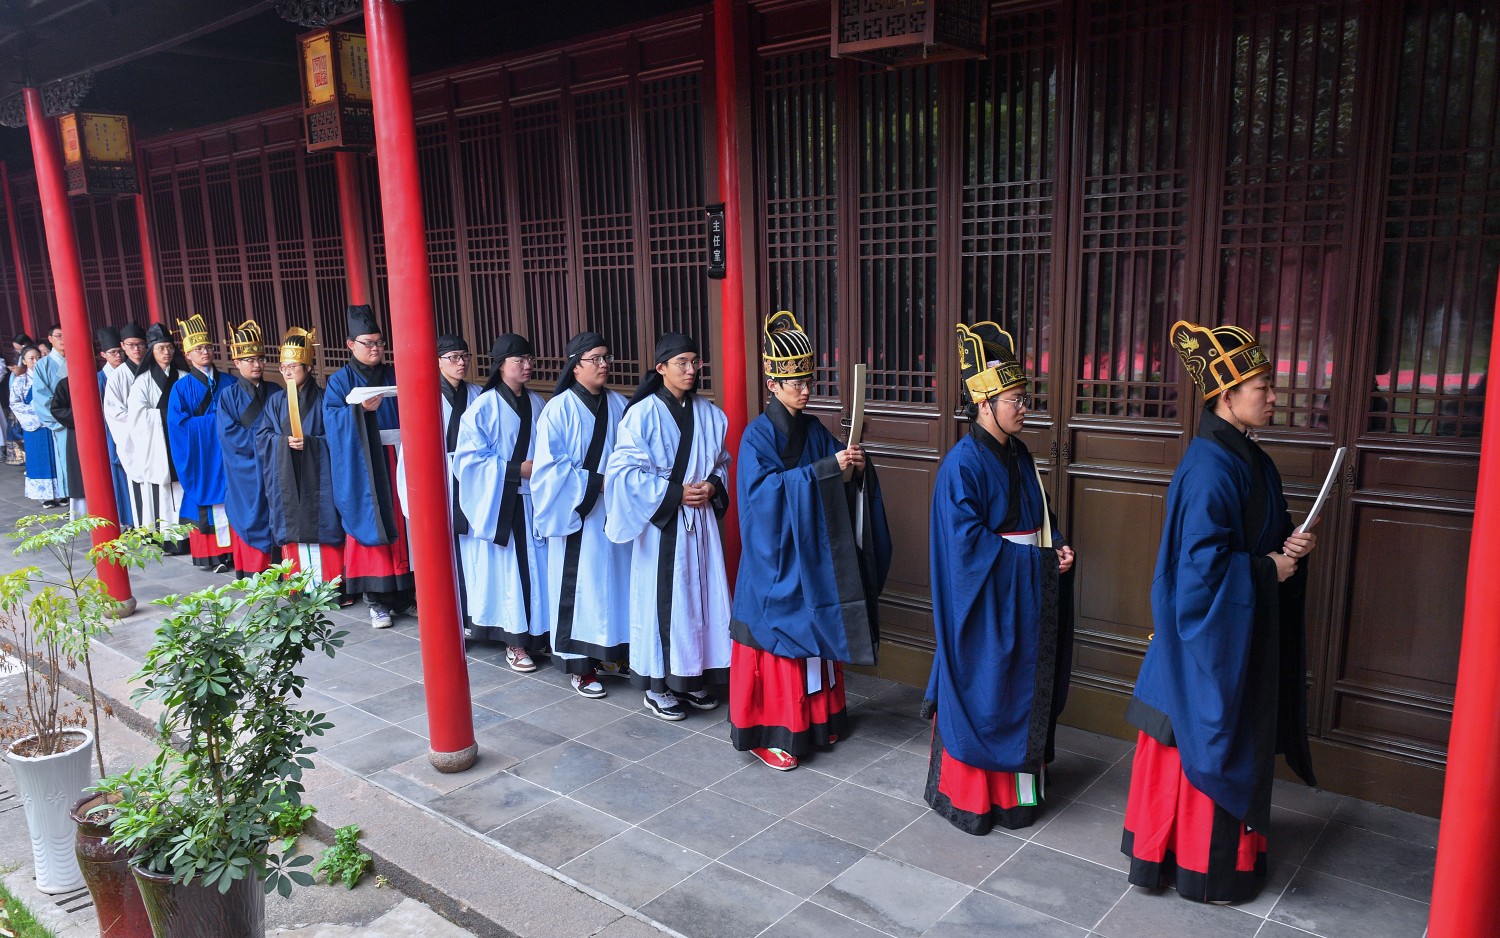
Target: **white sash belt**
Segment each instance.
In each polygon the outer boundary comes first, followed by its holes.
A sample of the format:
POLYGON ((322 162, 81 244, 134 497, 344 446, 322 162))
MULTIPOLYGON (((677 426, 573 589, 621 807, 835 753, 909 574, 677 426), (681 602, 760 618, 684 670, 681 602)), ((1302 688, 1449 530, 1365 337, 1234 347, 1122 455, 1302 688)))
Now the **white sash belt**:
POLYGON ((1038 531, 1023 533, 1008 533, 1000 535, 1005 539, 1013 543, 1034 546, 1039 546, 1040 542, 1040 537, 1038 531))

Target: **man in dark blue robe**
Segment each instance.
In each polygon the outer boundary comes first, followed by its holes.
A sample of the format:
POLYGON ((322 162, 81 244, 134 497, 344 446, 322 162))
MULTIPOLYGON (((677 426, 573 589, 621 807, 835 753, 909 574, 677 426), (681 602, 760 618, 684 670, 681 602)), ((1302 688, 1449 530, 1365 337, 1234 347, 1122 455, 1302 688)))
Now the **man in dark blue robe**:
POLYGON ((771 768, 787 772, 815 749, 826 748, 849 733, 842 664, 875 665, 878 640, 877 599, 889 566, 890 546, 878 481, 860 446, 843 447, 819 420, 805 413, 815 363, 811 341, 789 311, 773 314, 766 323, 764 362, 767 388, 772 396, 764 413, 746 428, 739 450, 737 488, 742 547, 731 622, 730 733, 735 749, 752 752, 771 768))
POLYGON ((261 572, 276 562, 277 547, 272 536, 262 474, 256 451, 255 431, 272 389, 263 379, 264 353, 262 332, 254 320, 247 320, 233 331, 230 340, 230 356, 238 374, 223 392, 217 408, 217 426, 227 484, 224 508, 232 530, 232 554, 236 575, 242 577, 261 572))
POLYGON ((1300 562, 1316 546, 1315 534, 1294 532, 1276 467, 1248 434, 1271 423, 1275 401, 1271 363, 1249 331, 1229 325, 1213 329, 1178 321, 1170 338, 1206 402, 1197 433, 1173 476, 1151 596, 1155 629, 1125 718, 1139 730, 1121 850, 1131 859, 1130 882, 1153 889, 1172 884, 1184 897, 1215 903, 1253 899, 1263 884, 1272 777, 1277 752, 1310 785, 1315 783, 1307 744, 1303 616, 1305 575, 1300 562))
POLYGON ((1065 701, 1071 634, 1071 610, 1061 597, 1071 591, 1072 550, 1057 537, 1034 463, 1018 436, 1029 400, 1025 393, 1027 379, 1015 357, 1012 337, 992 322, 958 326, 960 359, 970 429, 941 463, 935 483, 930 521, 930 554, 936 651, 924 709, 935 712, 926 800, 938 813, 969 834, 986 835, 995 823, 1013 829, 1031 825, 1045 800, 1045 770, 1051 733, 1065 701))
POLYGON ((202 316, 194 315, 179 323, 184 357, 189 365, 183 378, 171 386, 165 417, 172 462, 184 492, 179 508, 181 521, 194 525, 189 537, 189 548, 194 565, 220 572, 229 570, 232 562, 231 539, 228 518, 224 511, 226 481, 217 427, 217 404, 231 381, 213 365, 215 349, 202 316))
POLYGON ((390 628, 393 615, 411 607, 413 584, 404 518, 396 486, 399 416, 394 396, 396 379, 393 367, 385 362, 386 342, 369 306, 350 306, 347 313, 350 363, 330 376, 323 402, 326 439, 332 461, 334 498, 347 536, 343 558, 347 591, 364 594, 373 628, 390 628), (350 393, 369 388, 389 389, 372 394, 355 403, 349 403, 350 393))

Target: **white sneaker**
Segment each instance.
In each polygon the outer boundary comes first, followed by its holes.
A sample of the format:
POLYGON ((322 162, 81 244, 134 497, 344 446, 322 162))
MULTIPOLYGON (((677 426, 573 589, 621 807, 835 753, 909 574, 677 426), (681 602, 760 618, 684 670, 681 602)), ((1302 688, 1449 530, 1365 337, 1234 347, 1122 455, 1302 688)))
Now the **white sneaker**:
POLYGON ((594 699, 605 697, 607 693, 593 672, 571 675, 571 684, 575 691, 584 697, 594 699))
POLYGON ((390 611, 380 607, 370 606, 370 619, 372 628, 377 629, 385 629, 392 627, 392 617, 390 611))

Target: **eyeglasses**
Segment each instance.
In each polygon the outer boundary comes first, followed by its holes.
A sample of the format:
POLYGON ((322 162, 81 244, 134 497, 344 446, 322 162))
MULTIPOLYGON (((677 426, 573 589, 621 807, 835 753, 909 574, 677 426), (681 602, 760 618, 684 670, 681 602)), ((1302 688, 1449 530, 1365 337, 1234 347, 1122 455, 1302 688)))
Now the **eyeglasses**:
POLYGON ((688 360, 680 359, 672 359, 667 362, 679 372, 686 373, 700 371, 705 367, 701 359, 692 359, 688 360))
POLYGON ((812 382, 808 379, 781 379, 779 382, 782 386, 799 392, 807 390, 811 387, 812 382))
POLYGON ((370 350, 383 349, 387 348, 387 342, 383 339, 371 340, 355 339, 350 340, 370 350))
POLYGON ((1022 410, 1029 409, 1032 402, 1031 395, 1024 394, 1014 398, 995 398, 995 402, 1010 404, 1018 410, 1022 410))
POLYGON ((601 367, 613 363, 616 359, 615 355, 610 354, 580 357, 580 363, 587 363, 601 367))
POLYGON ((235 359, 236 362, 255 363, 259 363, 264 364, 267 359, 263 356, 248 356, 235 359))
POLYGON ((529 355, 507 356, 506 361, 514 361, 520 364, 528 366, 532 366, 535 360, 533 355, 529 355))
POLYGON ((448 362, 452 364, 465 363, 472 359, 472 353, 455 352, 439 356, 441 360, 448 362))

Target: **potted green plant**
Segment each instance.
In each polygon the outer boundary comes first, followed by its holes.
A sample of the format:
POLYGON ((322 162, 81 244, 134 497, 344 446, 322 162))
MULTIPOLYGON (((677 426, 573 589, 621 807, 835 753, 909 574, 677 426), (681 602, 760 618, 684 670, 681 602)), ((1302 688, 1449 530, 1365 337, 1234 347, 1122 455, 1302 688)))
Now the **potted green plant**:
POLYGON ((85 548, 94 529, 109 523, 91 515, 70 520, 60 515, 32 515, 19 520, 9 538, 20 541, 14 553, 52 559, 46 568, 34 565, 0 576, 0 651, 20 664, 23 691, 14 705, 0 700, 0 740, 23 797, 38 889, 53 894, 71 891, 86 882, 74 850, 75 830, 69 810, 88 786, 91 778, 104 775, 102 748, 99 744, 100 709, 94 689, 91 655, 93 641, 109 633, 118 616, 127 612, 108 593, 96 570, 104 563, 135 569, 161 557, 161 534, 133 529, 104 544, 85 548), (81 701, 62 685, 61 672, 81 665, 87 682, 87 697, 81 701), (90 771, 90 753, 97 760, 98 776, 90 771))
POLYGON ((322 652, 332 657, 347 633, 336 630, 327 613, 337 606, 339 584, 319 582, 313 572, 290 573, 290 564, 280 564, 258 575, 184 596, 168 596, 155 601, 172 609, 136 677, 135 702, 159 701, 159 755, 149 764, 106 779, 97 787, 119 794, 109 840, 127 851, 157 938, 215 935, 224 938, 263 935, 264 894, 274 889, 284 895, 314 878, 301 868, 313 859, 276 844, 277 818, 301 804, 301 772, 312 765, 307 740, 331 727, 323 714, 297 707, 306 680, 296 672, 307 655, 322 652))

